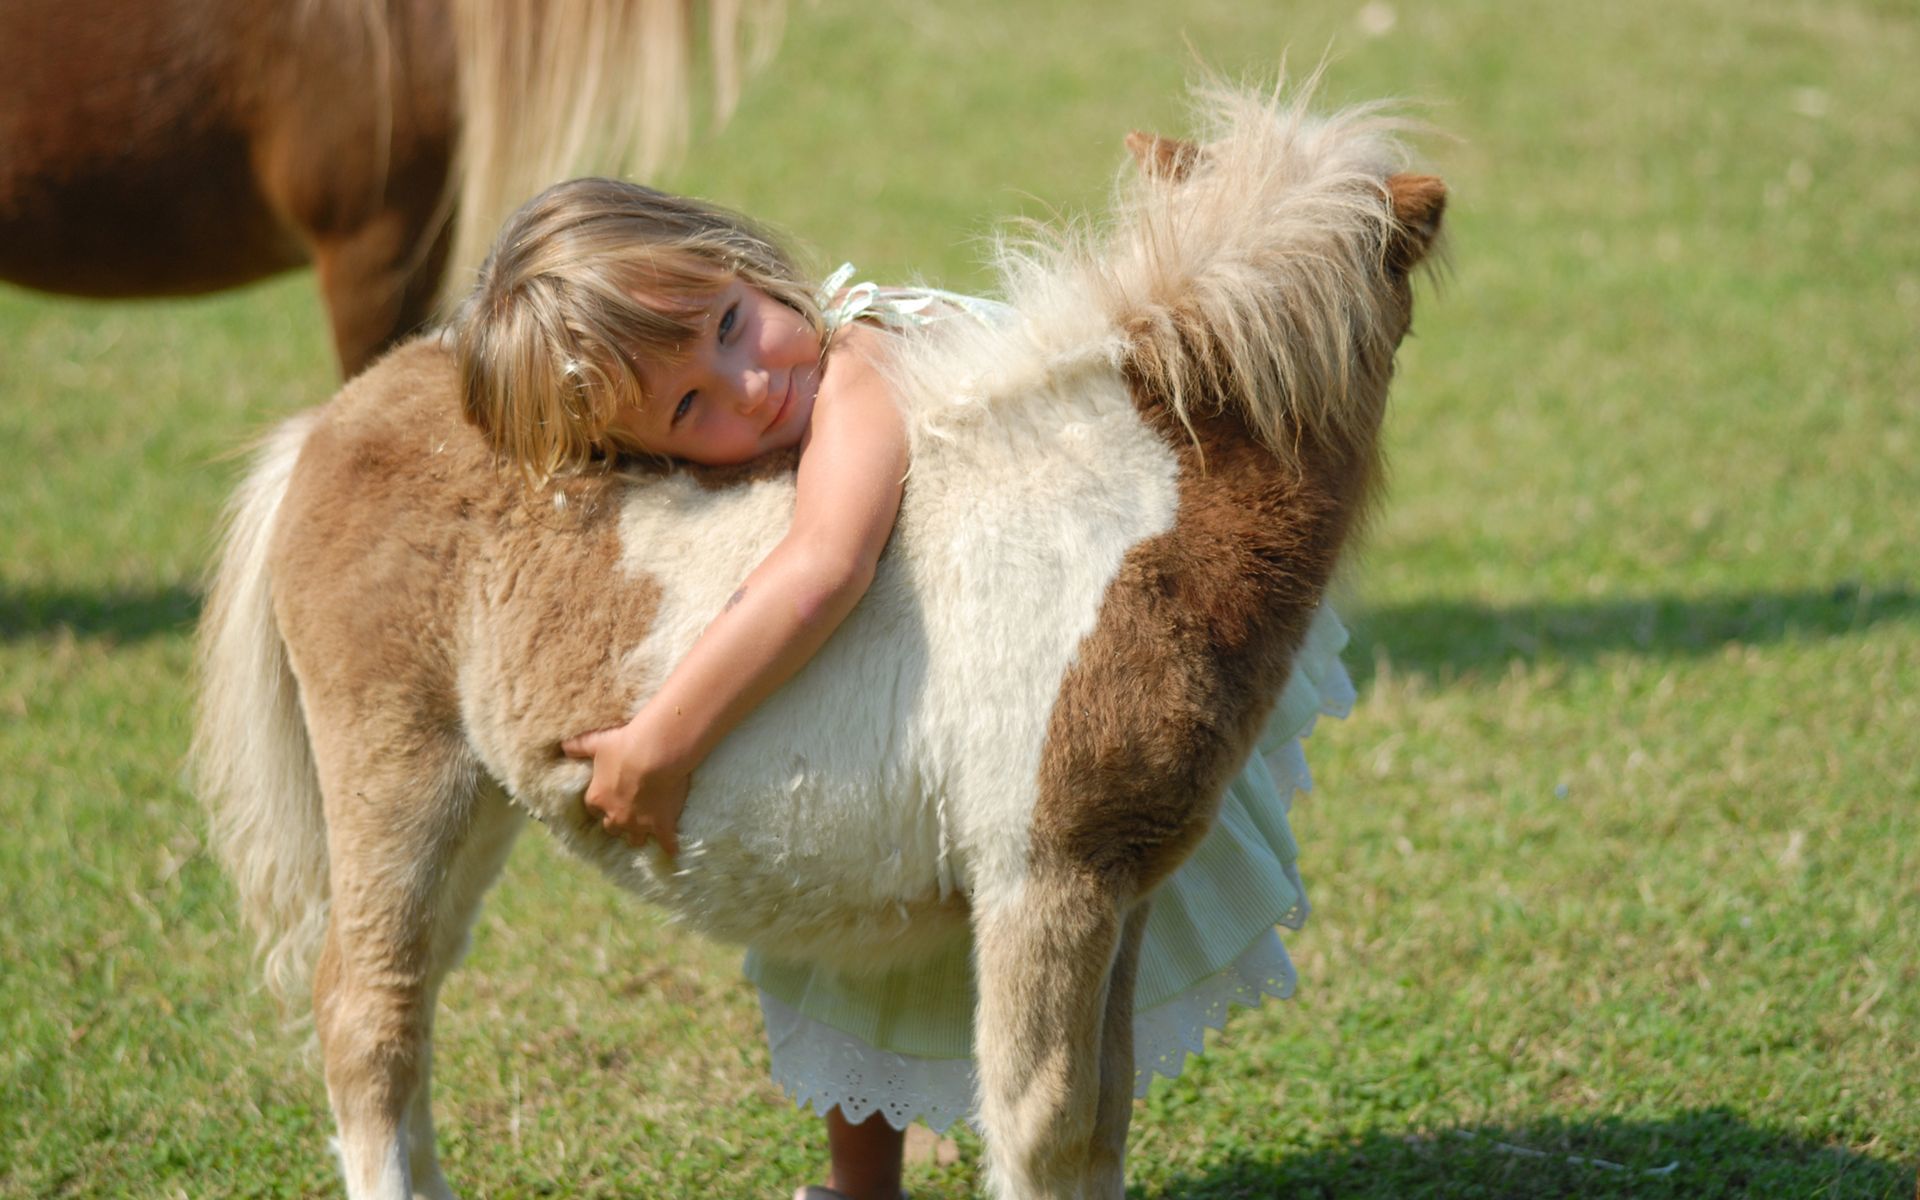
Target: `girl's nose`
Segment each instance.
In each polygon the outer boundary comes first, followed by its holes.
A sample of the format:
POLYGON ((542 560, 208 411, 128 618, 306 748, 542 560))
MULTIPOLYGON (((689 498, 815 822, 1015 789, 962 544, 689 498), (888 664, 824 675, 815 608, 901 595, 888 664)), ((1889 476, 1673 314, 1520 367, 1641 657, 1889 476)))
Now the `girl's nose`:
POLYGON ((738 394, 738 411, 743 414, 750 414, 760 409, 766 403, 770 382, 768 373, 762 370, 754 369, 743 373, 738 394))

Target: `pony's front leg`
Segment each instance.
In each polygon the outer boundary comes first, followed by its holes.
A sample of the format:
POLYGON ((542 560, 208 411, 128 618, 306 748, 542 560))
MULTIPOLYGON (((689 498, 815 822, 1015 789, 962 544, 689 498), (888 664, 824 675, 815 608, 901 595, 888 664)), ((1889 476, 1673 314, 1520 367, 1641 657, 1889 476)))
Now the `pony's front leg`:
POLYGON ((975 1040, 979 1077, 979 1113, 987 1145, 990 1188, 997 1200, 1083 1200, 1095 1160, 1094 1140, 1099 1125, 1104 1015, 1108 1006, 1108 985, 1123 927, 1122 904, 1109 886, 1088 871, 1036 864, 1025 880, 1000 895, 976 893, 974 918, 979 995, 975 1040))

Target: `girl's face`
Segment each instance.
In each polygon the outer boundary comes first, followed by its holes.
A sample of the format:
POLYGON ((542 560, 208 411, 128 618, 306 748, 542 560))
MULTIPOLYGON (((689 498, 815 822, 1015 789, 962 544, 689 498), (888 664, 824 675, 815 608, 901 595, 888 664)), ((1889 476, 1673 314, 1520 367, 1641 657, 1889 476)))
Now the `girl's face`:
POLYGON ((797 445, 808 428, 822 372, 820 337, 799 313, 735 277, 714 296, 701 316, 699 337, 686 355, 674 361, 636 364, 648 403, 620 414, 618 426, 643 450, 707 465, 733 465, 797 445))

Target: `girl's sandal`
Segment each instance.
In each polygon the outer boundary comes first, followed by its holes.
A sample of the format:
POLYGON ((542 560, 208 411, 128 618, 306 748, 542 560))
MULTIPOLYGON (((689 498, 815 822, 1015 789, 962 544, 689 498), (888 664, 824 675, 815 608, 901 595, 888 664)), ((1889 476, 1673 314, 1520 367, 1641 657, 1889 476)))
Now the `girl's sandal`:
MULTIPOLYGON (((823 1185, 805 1185, 796 1190, 792 1200, 850 1200, 846 1193, 823 1185)), ((901 1200, 910 1200, 904 1189, 901 1193, 901 1200)))

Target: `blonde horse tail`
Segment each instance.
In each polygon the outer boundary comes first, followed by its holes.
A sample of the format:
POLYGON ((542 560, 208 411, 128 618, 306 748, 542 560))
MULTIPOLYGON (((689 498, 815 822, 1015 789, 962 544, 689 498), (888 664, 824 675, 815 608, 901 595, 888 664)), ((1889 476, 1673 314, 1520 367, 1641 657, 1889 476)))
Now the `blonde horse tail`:
POLYGON ((268 564, 276 517, 300 450, 318 413, 295 416, 270 434, 255 454, 253 467, 231 502, 197 646, 200 685, 191 758, 195 787, 209 809, 213 846, 238 891, 244 914, 255 931, 268 987, 284 1005, 302 994, 325 925, 329 893, 327 834, 320 789, 296 683, 274 615, 268 564))
MULTIPOLYGON (((693 29, 686 0, 602 0, 554 5, 546 0, 456 0, 454 7, 461 119, 449 196, 456 197, 452 245, 440 301, 446 310, 466 291, 500 224, 514 208, 548 185, 579 173, 650 176, 683 150, 690 124, 693 29)), ((707 6, 715 123, 724 121, 737 98, 742 76, 770 58, 784 20, 784 0, 714 0, 707 6), (747 43, 744 71, 740 44, 747 43)))

